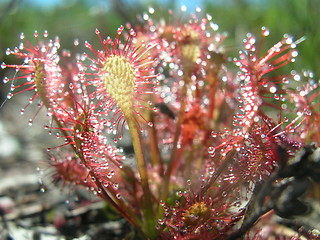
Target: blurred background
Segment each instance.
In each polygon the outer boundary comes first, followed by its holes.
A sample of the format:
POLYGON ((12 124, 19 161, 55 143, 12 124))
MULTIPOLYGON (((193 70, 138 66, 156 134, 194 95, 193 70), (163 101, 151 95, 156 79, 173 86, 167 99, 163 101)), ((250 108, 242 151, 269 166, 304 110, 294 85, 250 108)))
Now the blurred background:
MULTIPOLYGON (((50 37, 59 36, 63 47, 72 49, 73 39, 78 38, 82 44, 85 40, 92 42, 97 40, 94 31, 97 27, 104 34, 113 36, 119 25, 129 22, 133 24, 137 23, 137 15, 141 15, 151 7, 155 9, 154 18, 165 17, 168 13, 168 9, 172 9, 177 16, 181 16, 180 6, 185 4, 188 12, 195 12, 195 7, 201 7, 203 14, 208 13, 213 16, 213 21, 218 24, 221 32, 227 32, 229 36, 225 46, 230 54, 235 56, 241 47, 242 40, 247 32, 251 32, 259 36, 262 25, 268 27, 271 33, 267 41, 268 47, 280 40, 285 32, 291 35, 296 39, 306 36, 306 40, 297 47, 300 53, 299 59, 294 67, 298 70, 305 69, 311 69, 318 77, 320 73, 319 67, 320 63, 319 51, 320 43, 320 15, 319 0, 210 0, 101 0, 0 0, 0 62, 10 63, 11 59, 5 55, 6 48, 13 48, 19 44, 19 35, 22 31, 30 40, 35 29, 40 33, 47 29, 50 37)), ((1 70, 0 74, 1 80, 5 71, 1 70)))

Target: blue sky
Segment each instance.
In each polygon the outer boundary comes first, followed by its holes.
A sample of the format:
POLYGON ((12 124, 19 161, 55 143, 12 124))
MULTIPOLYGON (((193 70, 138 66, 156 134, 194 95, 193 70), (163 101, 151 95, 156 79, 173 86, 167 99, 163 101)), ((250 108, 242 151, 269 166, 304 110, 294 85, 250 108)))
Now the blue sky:
POLYGON ((29 2, 35 5, 38 5, 40 7, 52 7, 62 2, 61 0, 25 0, 25 2, 29 2))
MULTIPOLYGON (((62 3, 64 1, 62 0, 25 0, 25 2, 28 2, 38 6, 41 7, 49 8, 62 3)), ((187 7, 187 10, 194 11, 196 7, 201 7, 202 0, 177 0, 177 7, 184 5, 187 7)), ((161 2, 169 2, 172 0, 158 0, 161 2)), ((126 0, 124 1, 130 2, 139 1, 137 0, 126 0)), ((73 1, 71 0, 70 0, 68 1, 73 1)), ((147 1, 146 1, 144 2, 149 2, 147 1)))

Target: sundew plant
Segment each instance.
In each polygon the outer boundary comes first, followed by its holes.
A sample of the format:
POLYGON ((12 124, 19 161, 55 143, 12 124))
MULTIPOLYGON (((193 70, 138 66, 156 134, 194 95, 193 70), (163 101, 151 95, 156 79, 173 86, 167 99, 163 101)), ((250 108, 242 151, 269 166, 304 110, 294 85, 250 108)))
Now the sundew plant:
MULTIPOLYGON (((2 63, 1 68, 12 68, 16 70, 15 76, 5 78, 4 82, 12 86, 7 98, 29 91, 34 93, 20 114, 28 110, 28 105, 34 102, 39 103, 39 109, 47 112, 48 122, 44 129, 49 132, 59 132, 58 137, 64 140, 59 146, 48 146, 50 166, 55 170, 54 177, 63 181, 63 185, 73 184, 85 187, 111 206, 135 228, 139 239, 266 239, 271 235, 278 239, 318 239, 316 231, 281 233, 272 219, 275 215, 288 218, 310 212, 310 207, 302 197, 314 182, 320 182, 320 86, 311 71, 300 72, 288 69, 298 56, 297 48, 304 39, 294 39, 287 33, 275 43, 268 42, 269 29, 263 26, 259 35, 247 34, 241 45, 242 50, 236 58, 230 58, 224 44, 227 35, 219 32, 218 25, 213 22, 210 15, 202 14, 199 8, 191 16, 183 12, 183 17, 157 20, 153 19, 154 9, 150 8, 148 14, 141 15, 139 27, 125 23, 119 27, 114 38, 103 36, 98 29, 94 31, 100 44, 83 43, 88 51, 77 53, 60 48, 60 41, 58 37, 50 39, 47 32, 41 33, 35 32, 33 40, 21 33, 21 44, 13 49, 7 49, 6 54, 12 55, 21 60, 21 64, 13 65, 2 63), (134 153, 131 159, 120 146, 124 135, 129 133, 134 153)), ((29 120, 30 125, 37 122, 34 118, 29 120)), ((76 46, 82 43, 75 41, 76 46)))

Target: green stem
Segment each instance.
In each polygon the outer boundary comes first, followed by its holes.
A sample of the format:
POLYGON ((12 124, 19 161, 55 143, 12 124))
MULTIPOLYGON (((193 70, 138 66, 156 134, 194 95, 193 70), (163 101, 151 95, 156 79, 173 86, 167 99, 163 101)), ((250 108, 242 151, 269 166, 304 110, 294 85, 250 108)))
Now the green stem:
POLYGON ((150 190, 146 164, 142 150, 142 146, 141 144, 139 131, 135 122, 131 116, 126 118, 128 124, 136 159, 142 187, 143 191, 143 206, 144 224, 143 229, 146 235, 151 239, 155 239, 157 234, 155 226, 155 220, 157 219, 154 213, 153 208, 152 199, 152 195, 150 190))
MULTIPOLYGON (((158 166, 159 168, 159 173, 162 177, 163 173, 163 162, 159 148, 157 138, 157 132, 155 127, 152 127, 150 130, 150 143, 151 157, 151 161, 153 165, 154 166, 158 166)), ((154 125, 154 116, 152 113, 150 116, 152 124, 154 125)))

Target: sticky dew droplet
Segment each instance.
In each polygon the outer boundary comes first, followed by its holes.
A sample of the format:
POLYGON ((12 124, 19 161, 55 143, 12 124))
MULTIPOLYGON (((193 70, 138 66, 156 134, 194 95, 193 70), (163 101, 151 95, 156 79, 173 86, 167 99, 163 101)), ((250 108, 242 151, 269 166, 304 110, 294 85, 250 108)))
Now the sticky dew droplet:
POLYGON ((165 223, 165 220, 163 219, 159 219, 158 222, 161 226, 162 225, 165 223))
POLYGON ((211 137, 216 138, 217 137, 217 133, 213 131, 211 133, 211 137))
POLYGON ((122 25, 118 28, 117 33, 119 35, 120 35, 124 29, 124 27, 122 25))
POLYGON ((264 27, 262 27, 262 36, 266 37, 267 36, 271 33, 270 32, 268 28, 264 27))
POLYGON ((215 148, 213 147, 208 147, 208 153, 210 154, 214 154, 215 152, 215 148))
POLYGON ((8 47, 6 50, 6 55, 10 55, 12 52, 8 47))
POLYGON ((6 76, 5 78, 4 76, 3 83, 5 83, 5 84, 9 82, 9 80, 6 76))
POLYGON ((20 34, 20 38, 22 41, 25 37, 25 36, 23 32, 21 33, 20 34))
POLYGON ((248 42, 244 43, 244 45, 245 49, 249 50, 250 49, 252 45, 248 42))
POLYGON ((160 200, 159 204, 163 207, 164 205, 165 207, 165 204, 163 200, 160 200))
MULTIPOLYGON (((91 44, 88 42, 86 40, 84 44, 86 48, 91 48, 91 44)), ((83 55, 86 56, 86 55, 87 54, 83 55)))
POLYGON ((136 36, 136 31, 135 33, 134 29, 131 28, 130 31, 130 35, 132 36, 136 36))

